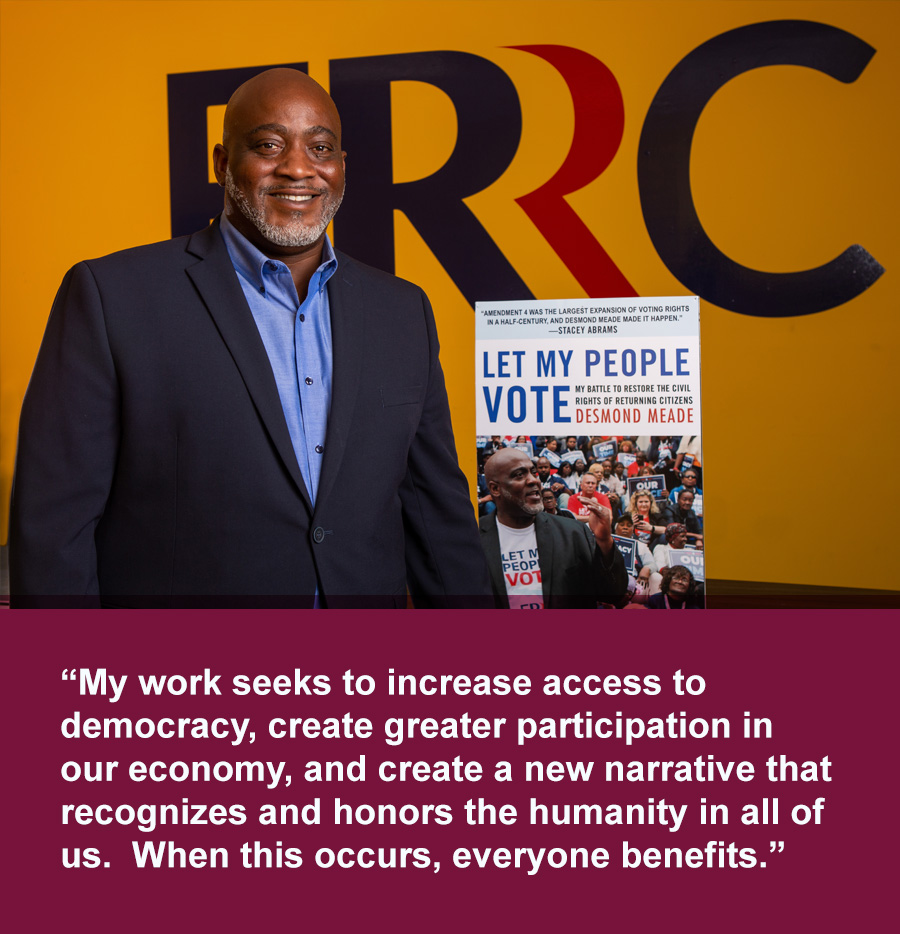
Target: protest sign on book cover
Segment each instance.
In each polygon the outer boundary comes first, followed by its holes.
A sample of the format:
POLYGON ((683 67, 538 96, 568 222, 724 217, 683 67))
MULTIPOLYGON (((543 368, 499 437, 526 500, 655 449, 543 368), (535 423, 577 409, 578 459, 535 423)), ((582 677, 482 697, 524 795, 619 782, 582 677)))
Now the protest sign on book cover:
MULTIPOLYGON (((681 560, 681 552, 703 552, 703 516, 684 499, 669 494, 685 486, 683 474, 690 467, 697 500, 702 490, 699 301, 694 296, 682 297, 496 302, 476 303, 476 421, 479 473, 499 447, 520 447, 524 437, 531 442, 539 484, 556 495, 556 501, 544 499, 545 511, 555 513, 554 523, 588 521, 579 508, 585 474, 595 475, 598 502, 609 501, 615 545, 624 553, 631 582, 625 597, 599 606, 673 606, 682 604, 683 581, 669 594, 671 570, 653 557, 679 552, 678 567, 692 572, 690 606, 703 601, 703 554, 681 560), (649 599, 660 592, 667 600, 649 599)), ((491 528, 496 519, 496 498, 479 504, 483 527, 491 528)), ((538 555, 546 599, 550 573, 548 556, 538 555)), ((480 477, 480 487, 488 489, 488 481, 480 477)))
POLYGON ((668 494, 665 482, 665 475, 661 474, 648 475, 629 477, 627 481, 627 490, 629 498, 639 491, 648 491, 658 501, 665 500, 668 494))

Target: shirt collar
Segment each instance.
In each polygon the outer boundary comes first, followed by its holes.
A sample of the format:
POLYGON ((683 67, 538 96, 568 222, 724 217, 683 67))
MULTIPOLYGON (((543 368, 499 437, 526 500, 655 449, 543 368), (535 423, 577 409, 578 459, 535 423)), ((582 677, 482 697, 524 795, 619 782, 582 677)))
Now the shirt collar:
MULTIPOLYGON (((257 288, 265 287, 264 275, 267 263, 274 262, 280 267, 287 268, 285 264, 266 256, 230 223, 224 212, 220 217, 220 230, 234 268, 257 288)), ((323 239, 322 261, 316 272, 321 272, 321 286, 327 281, 337 268, 338 262, 331 243, 326 233, 323 239)))

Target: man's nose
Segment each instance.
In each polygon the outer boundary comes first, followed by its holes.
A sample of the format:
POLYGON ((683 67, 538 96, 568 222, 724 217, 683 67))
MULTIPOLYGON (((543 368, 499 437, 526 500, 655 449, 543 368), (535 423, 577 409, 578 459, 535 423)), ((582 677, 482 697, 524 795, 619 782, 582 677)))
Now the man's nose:
POLYGON ((278 173, 294 178, 303 178, 310 177, 315 174, 313 159, 306 147, 302 146, 288 146, 283 150, 281 159, 278 165, 278 173))

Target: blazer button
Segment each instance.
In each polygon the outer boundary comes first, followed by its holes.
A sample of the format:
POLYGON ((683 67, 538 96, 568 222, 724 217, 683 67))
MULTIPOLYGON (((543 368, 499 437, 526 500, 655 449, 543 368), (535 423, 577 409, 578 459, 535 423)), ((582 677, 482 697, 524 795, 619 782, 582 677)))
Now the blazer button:
POLYGON ((317 527, 313 533, 313 538, 316 543, 320 543, 324 540, 325 536, 325 530, 321 527, 317 527))

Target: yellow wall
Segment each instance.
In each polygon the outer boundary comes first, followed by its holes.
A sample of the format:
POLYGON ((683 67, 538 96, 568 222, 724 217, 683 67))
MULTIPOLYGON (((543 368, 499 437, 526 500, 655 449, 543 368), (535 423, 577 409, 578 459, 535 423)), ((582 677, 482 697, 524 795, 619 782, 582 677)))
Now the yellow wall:
MULTIPOLYGON (((673 295, 687 291, 662 264, 644 226, 636 178, 636 157, 643 116, 672 67, 700 43, 731 28, 769 19, 812 19, 846 29, 878 49, 858 81, 845 85, 813 70, 780 65, 739 76, 712 98, 697 127, 691 166, 693 191, 702 222, 717 246, 745 265, 774 272, 818 266, 859 242, 887 269, 869 290, 843 306, 800 318, 769 319, 738 315, 701 301, 708 575, 719 578, 900 588, 898 567, 880 568, 864 554, 870 523, 852 523, 854 549, 844 542, 849 516, 862 505, 869 470, 878 488, 892 490, 900 443, 892 404, 899 272, 896 91, 900 85, 900 4, 867 2, 449 2, 52 2, 5 0, 2 4, 2 359, 2 498, 5 524, 18 411, 53 296, 66 269, 78 260, 169 236, 166 74, 308 60, 310 74, 327 86, 331 59, 442 49, 469 51, 499 64, 516 85, 523 111, 522 145, 507 172, 468 203, 538 299, 581 297, 584 291, 514 201, 547 180, 562 163, 571 142, 573 111, 566 85, 549 64, 509 46, 540 44, 572 45, 601 59, 618 79, 625 102, 625 136, 610 169, 568 200, 642 296, 673 295)), ((467 469, 473 468, 473 319, 471 309, 410 223, 397 217, 397 273, 426 287, 436 307, 458 442, 467 469)), ((456 129, 453 106, 441 90, 408 81, 393 87, 394 181, 427 176, 441 165, 453 147, 456 129)), ((348 153, 348 198, 353 197, 353 152, 348 153)), ((872 525, 870 536, 877 542, 887 531, 872 525)), ((880 513, 894 513, 892 497, 880 513)))

